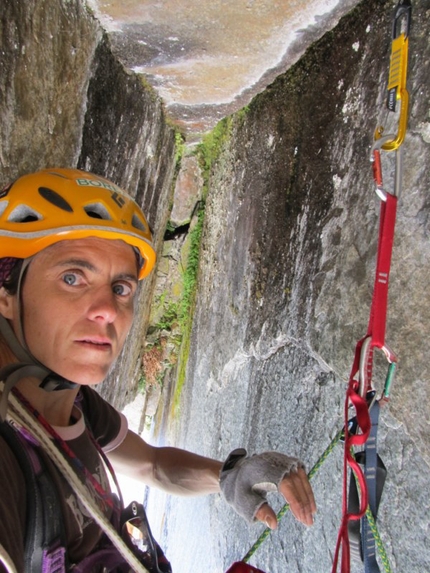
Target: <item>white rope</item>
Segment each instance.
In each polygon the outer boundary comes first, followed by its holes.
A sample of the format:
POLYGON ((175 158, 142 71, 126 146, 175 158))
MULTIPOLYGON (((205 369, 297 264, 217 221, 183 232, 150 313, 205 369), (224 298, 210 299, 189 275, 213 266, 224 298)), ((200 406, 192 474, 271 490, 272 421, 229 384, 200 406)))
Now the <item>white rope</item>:
POLYGON ((0 544, 0 562, 5 568, 7 573, 17 573, 17 571, 12 560, 10 556, 1 543, 0 544))
MULTIPOLYGON (((128 547, 109 521, 96 505, 94 501, 90 496, 88 490, 80 480, 74 470, 62 455, 45 429, 22 405, 16 397, 11 394, 9 396, 9 407, 7 415, 7 419, 13 425, 23 426, 27 430, 37 439, 45 451, 49 456, 94 520, 110 539, 115 547, 131 567, 133 572, 140 573, 149 573, 147 570, 128 547)), ((15 568, 10 571, 16 573, 15 568)))

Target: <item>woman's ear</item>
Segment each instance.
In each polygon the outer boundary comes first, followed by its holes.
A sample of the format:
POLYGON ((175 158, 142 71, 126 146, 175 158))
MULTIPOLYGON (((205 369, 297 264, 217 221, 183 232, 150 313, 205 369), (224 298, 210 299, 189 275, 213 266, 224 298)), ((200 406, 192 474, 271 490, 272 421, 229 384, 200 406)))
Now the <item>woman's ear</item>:
POLYGON ((15 296, 8 293, 4 287, 0 287, 0 314, 7 319, 12 320, 14 317, 14 302, 15 296))

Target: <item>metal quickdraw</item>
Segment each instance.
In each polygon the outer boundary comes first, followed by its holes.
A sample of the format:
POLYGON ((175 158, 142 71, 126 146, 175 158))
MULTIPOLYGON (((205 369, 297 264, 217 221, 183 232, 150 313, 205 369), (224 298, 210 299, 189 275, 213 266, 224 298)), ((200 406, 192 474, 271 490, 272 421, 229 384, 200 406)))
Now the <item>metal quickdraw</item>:
POLYGON ((389 280, 397 204, 401 192, 403 159, 401 146, 406 133, 409 97, 406 87, 409 33, 411 13, 411 2, 401 0, 394 13, 390 67, 388 84, 387 107, 389 112, 396 112, 397 101, 401 101, 396 134, 383 135, 385 129, 379 126, 375 132, 371 155, 377 196, 381 199, 380 212, 380 224, 374 289, 367 333, 357 344, 345 402, 343 504, 343 515, 334 557, 333 573, 337 571, 338 560, 341 552, 341 573, 349 573, 351 554, 364 562, 365 573, 379 573, 380 569, 376 559, 374 528, 381 492, 378 476, 383 476, 379 481, 385 481, 386 470, 377 453, 377 430, 380 406, 388 400, 396 369, 397 357, 386 343, 385 338, 389 280), (378 400, 372 381, 375 348, 382 351, 389 364, 383 390, 378 400), (381 151, 395 151, 396 159, 393 189, 389 192, 384 188, 381 161, 381 151), (355 407, 356 417, 349 419, 350 406, 355 407), (352 451, 356 446, 365 449, 355 456, 352 451), (351 471, 349 491, 347 480, 348 467, 351 471), (355 499, 347 498, 353 492, 355 499))
MULTIPOLYGON (((338 441, 344 441, 343 504, 343 515, 334 555, 332 573, 336 573, 340 554, 342 573, 350 573, 351 554, 364 562, 365 573, 379 573, 380 569, 376 560, 375 539, 385 573, 391 573, 387 556, 381 542, 376 526, 376 517, 386 473, 385 467, 377 454, 376 438, 380 406, 389 400, 397 364, 397 357, 385 341, 385 335, 389 279, 397 203, 401 193, 403 156, 401 147, 406 133, 409 97, 406 87, 408 55, 408 42, 411 14, 411 4, 409 0, 400 0, 395 10, 393 21, 392 44, 387 97, 388 112, 396 112, 397 102, 401 104, 398 120, 397 134, 383 135, 384 129, 381 125, 375 130, 371 154, 376 193, 381 201, 379 240, 374 291, 367 333, 357 344, 345 402, 345 425, 336 435, 329 446, 307 476, 311 479, 338 441), (388 361, 388 370, 380 397, 372 385, 372 374, 375 348, 380 349, 388 361), (393 191, 389 192, 384 189, 381 160, 381 151, 397 151, 393 191), (355 507, 348 498, 348 467, 351 471, 351 480, 356 492, 355 507), (355 456, 352 451, 355 447, 365 448, 371 446, 355 456), (354 407, 356 415, 350 419, 350 406, 354 407), (351 540, 355 529, 358 542, 351 540)), ((264 540, 268 537, 270 531, 267 527, 240 562, 236 562, 226 573, 262 573, 247 563, 264 540)), ((286 503, 277 515, 278 522, 290 507, 286 503)))

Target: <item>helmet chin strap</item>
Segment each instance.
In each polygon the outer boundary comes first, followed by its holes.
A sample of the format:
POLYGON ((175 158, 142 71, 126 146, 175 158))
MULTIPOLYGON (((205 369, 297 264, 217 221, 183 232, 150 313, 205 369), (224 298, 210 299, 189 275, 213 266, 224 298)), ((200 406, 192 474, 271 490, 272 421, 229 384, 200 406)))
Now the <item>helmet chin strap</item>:
POLYGON ((57 374, 38 361, 31 353, 26 343, 24 335, 23 323, 21 294, 23 278, 31 259, 29 258, 24 261, 20 275, 17 292, 18 314, 18 337, 15 333, 6 318, 0 315, 0 332, 18 361, 17 363, 10 364, 0 369, 0 379, 4 384, 0 401, 0 418, 2 422, 5 418, 7 412, 8 394, 20 379, 27 377, 34 377, 40 380, 39 386, 47 391, 51 391, 76 388, 78 384, 70 381, 57 374))

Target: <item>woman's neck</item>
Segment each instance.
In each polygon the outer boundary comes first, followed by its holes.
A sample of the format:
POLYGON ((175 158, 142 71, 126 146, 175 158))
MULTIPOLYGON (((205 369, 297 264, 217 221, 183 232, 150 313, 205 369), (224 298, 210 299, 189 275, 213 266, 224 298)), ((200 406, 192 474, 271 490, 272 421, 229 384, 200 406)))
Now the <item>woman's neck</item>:
POLYGON ((57 390, 49 392, 41 388, 39 380, 32 378, 24 378, 17 383, 16 387, 30 403, 45 419, 50 425, 61 427, 66 427, 72 424, 71 416, 76 396, 79 390, 79 386, 73 389, 57 390))
MULTIPOLYGON (((72 389, 60 390, 48 392, 40 388, 40 380, 32 377, 21 378, 15 386, 37 411, 52 425, 63 427, 71 425, 71 415, 76 396, 79 390, 79 386, 72 389)), ((19 362, 0 333, 0 367, 19 362)))

